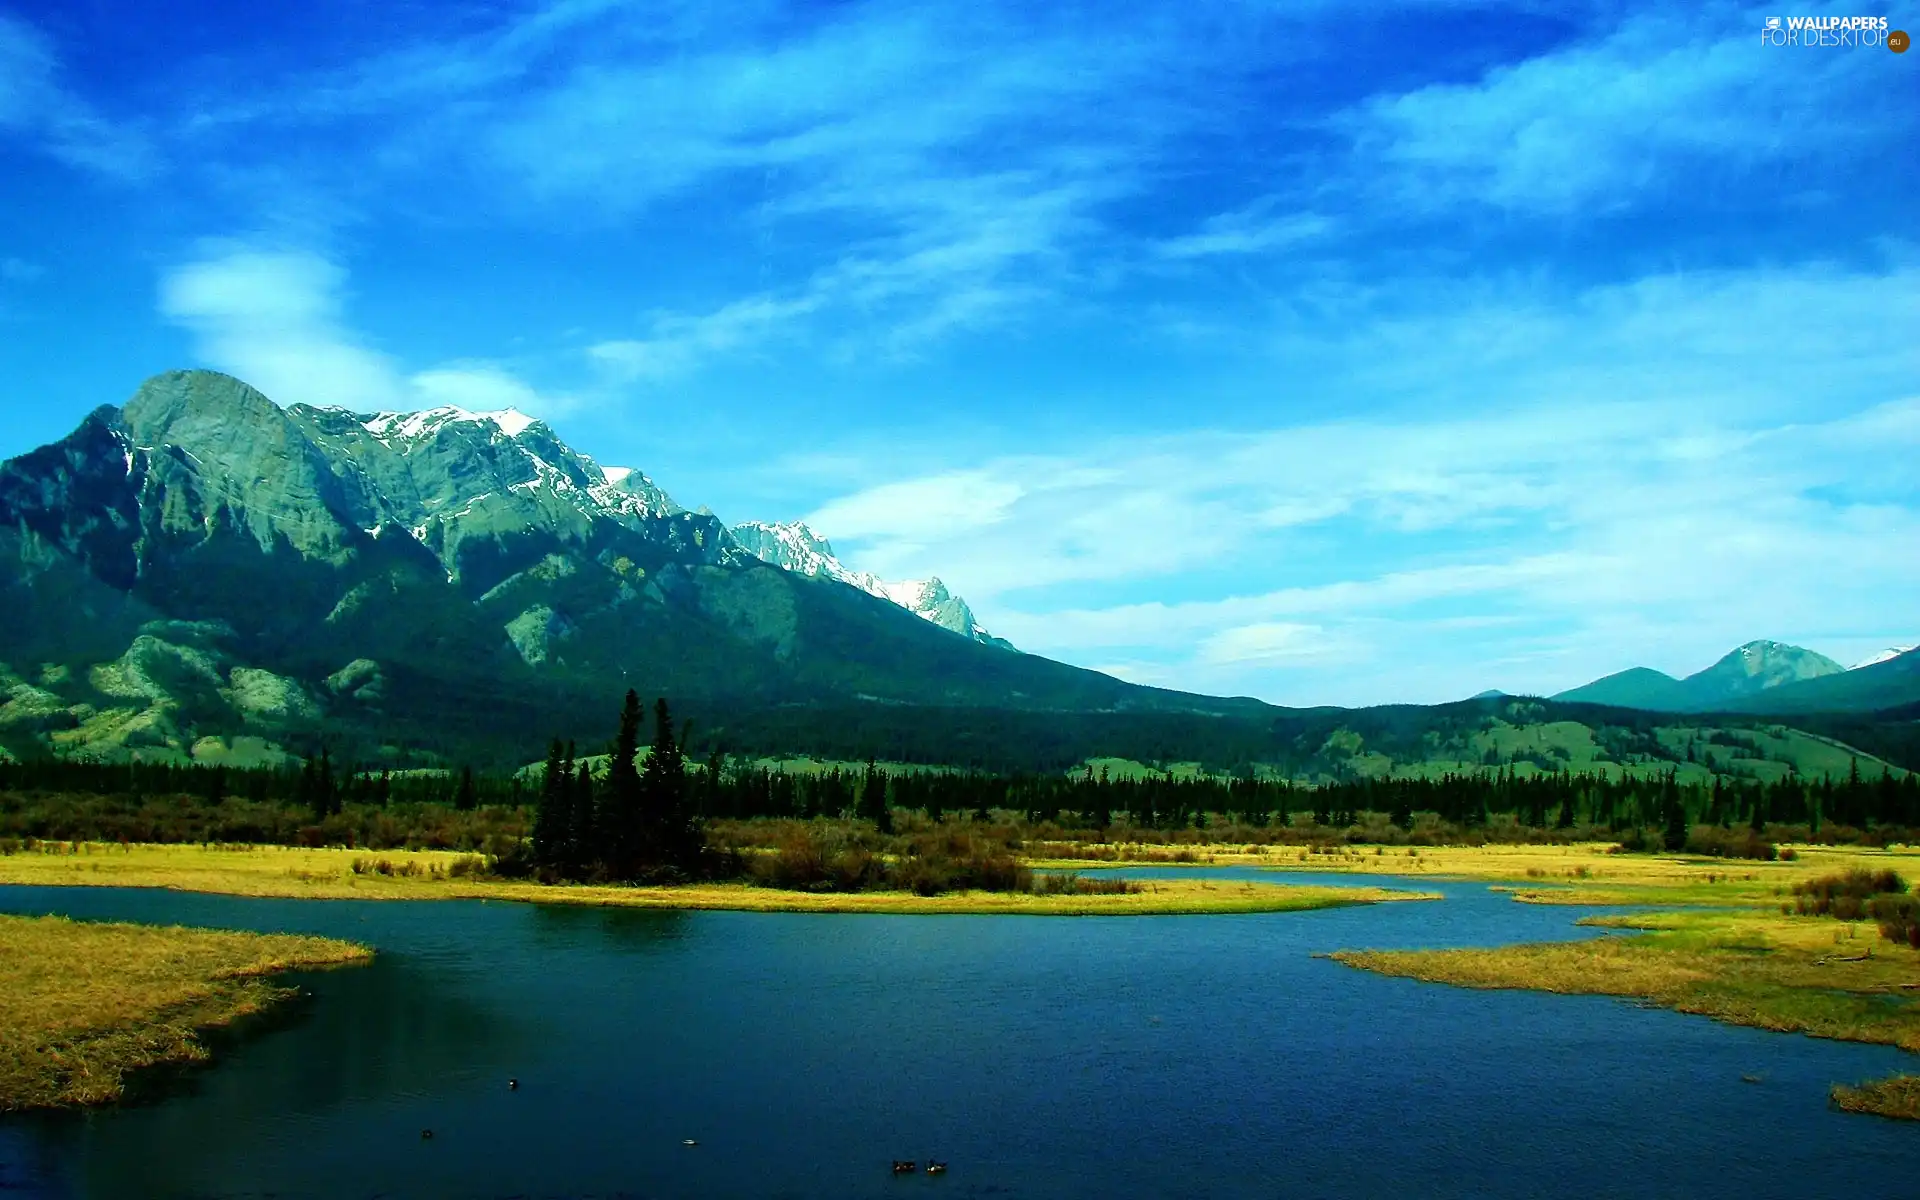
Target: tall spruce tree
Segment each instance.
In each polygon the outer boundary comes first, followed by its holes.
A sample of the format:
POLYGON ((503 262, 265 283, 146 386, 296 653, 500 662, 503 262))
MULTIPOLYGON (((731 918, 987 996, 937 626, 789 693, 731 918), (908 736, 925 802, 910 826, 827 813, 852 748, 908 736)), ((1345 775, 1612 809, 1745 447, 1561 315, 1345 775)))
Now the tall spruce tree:
POLYGON ((596 830, 601 860, 615 878, 630 878, 651 849, 646 844, 646 823, 642 810, 641 780, 636 763, 642 714, 641 704, 636 692, 630 689, 626 694, 605 783, 597 810, 596 830))
POLYGON ((589 765, 577 762, 573 744, 569 743, 564 775, 569 782, 567 790, 567 810, 571 815, 568 843, 569 847, 569 863, 577 869, 583 870, 596 863, 604 862, 606 856, 600 839, 594 782, 589 765))
POLYGON ((551 742, 538 798, 532 833, 534 858, 536 863, 549 867, 562 867, 567 861, 568 827, 571 823, 571 814, 568 810, 567 781, 563 778, 564 752, 561 742, 556 738, 551 742))
POLYGON ((667 701, 662 697, 655 704, 655 731, 648 758, 638 780, 639 809, 642 815, 642 841, 638 853, 641 864, 690 870, 697 866, 702 838, 690 812, 683 743, 675 738, 672 718, 667 701))
POLYGON ((879 833, 890 835, 894 832, 891 807, 889 802, 886 776, 878 770, 874 759, 870 757, 867 761, 860 785, 860 810, 862 815, 873 821, 879 833))
POLYGON ((1689 827, 1685 806, 1680 794, 1675 773, 1670 770, 1662 784, 1661 799, 1664 821, 1663 840, 1668 851, 1679 851, 1684 849, 1688 837, 1689 827))

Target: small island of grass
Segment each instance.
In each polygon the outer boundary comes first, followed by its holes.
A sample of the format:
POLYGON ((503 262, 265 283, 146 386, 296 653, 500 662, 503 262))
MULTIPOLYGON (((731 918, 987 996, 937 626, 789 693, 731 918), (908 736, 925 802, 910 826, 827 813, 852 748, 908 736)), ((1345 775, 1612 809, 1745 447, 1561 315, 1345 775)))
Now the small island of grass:
MULTIPOLYGON (((1607 936, 1581 941, 1445 950, 1342 950, 1329 957, 1356 968, 1456 986, 1622 996, 1735 1024, 1834 1039, 1891 1045, 1920 1053, 1920 953, 1910 942, 1912 905, 1901 878, 1885 870, 1814 877, 1795 886, 1795 901, 1773 910, 1693 910, 1587 917, 1580 924, 1642 931, 1633 936, 1607 936), (1877 918, 1878 936, 1873 926, 1847 916, 1877 918)), ((1873 1083, 1834 1087, 1831 1099, 1844 1110, 1920 1119, 1920 1078, 1900 1075, 1873 1083)))
POLYGON ((200 1032, 261 1013, 295 994, 269 978, 283 971, 365 961, 372 953, 363 947, 322 938, 74 921, 58 917, 0 916, 0 1111, 102 1104, 120 1099, 130 1074, 156 1065, 197 1063, 209 1057, 200 1032))

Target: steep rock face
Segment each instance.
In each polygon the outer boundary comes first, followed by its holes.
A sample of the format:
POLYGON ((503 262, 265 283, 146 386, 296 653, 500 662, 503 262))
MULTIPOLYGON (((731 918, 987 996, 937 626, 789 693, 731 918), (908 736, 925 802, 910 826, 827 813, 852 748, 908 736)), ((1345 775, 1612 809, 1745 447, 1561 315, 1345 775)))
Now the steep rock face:
POLYGON ((28 544, 17 548, 13 557, 45 558, 44 548, 58 549, 77 560, 101 583, 123 590, 132 588, 138 576, 137 544, 141 519, 134 473, 138 465, 116 409, 105 407, 94 410, 69 437, 0 464, 0 510, 28 544), (44 547, 39 555, 32 552, 35 545, 44 547))
POLYGON ((358 522, 371 514, 366 495, 345 483, 320 448, 270 400, 242 382, 213 372, 181 371, 159 376, 145 383, 122 410, 122 425, 137 467, 146 533, 188 544, 218 536, 224 527, 247 534, 264 553, 285 545, 306 559, 344 562, 362 538, 358 522))
POLYGON ((384 538, 401 531, 432 552, 451 578, 470 592, 484 591, 558 547, 623 542, 618 530, 638 537, 625 539, 627 552, 654 542, 664 543, 671 554, 718 562, 739 553, 713 517, 686 513, 641 473, 619 470, 610 473, 562 444, 546 424, 515 412, 475 413, 449 406, 415 413, 356 413, 344 409, 293 406, 287 416, 323 448, 340 473, 366 501, 361 513, 369 536, 384 538))
POLYGON ((806 577, 830 579, 854 586, 874 596, 891 601, 935 625, 980 643, 1013 650, 1011 644, 985 631, 965 601, 951 594, 939 578, 889 582, 867 572, 853 571, 840 561, 827 539, 802 522, 775 523, 750 521, 732 527, 730 533, 739 545, 764 561, 806 577))

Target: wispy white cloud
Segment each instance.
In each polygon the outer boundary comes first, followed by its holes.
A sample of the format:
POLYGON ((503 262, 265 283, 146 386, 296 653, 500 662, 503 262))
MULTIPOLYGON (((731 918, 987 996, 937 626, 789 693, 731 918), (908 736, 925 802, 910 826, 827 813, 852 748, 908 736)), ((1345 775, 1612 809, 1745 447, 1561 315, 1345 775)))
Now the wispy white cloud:
POLYGON ((164 274, 158 304, 163 317, 194 332, 203 361, 242 378, 280 404, 336 405, 359 410, 420 408, 449 404, 485 411, 512 407, 534 415, 551 416, 569 406, 566 397, 540 393, 500 365, 484 361, 445 362, 409 375, 395 358, 369 345, 344 319, 346 271, 312 252, 252 248, 243 244, 209 245, 207 253, 164 274))
POLYGON ((133 124, 111 120, 63 82, 60 59, 51 42, 38 30, 21 19, 0 12, 0 134, 12 133, 57 159, 96 174, 126 181, 141 180, 157 169, 158 159, 147 135, 133 124))
POLYGON ((423 406, 450 405, 474 411, 494 411, 516 409, 531 415, 553 416, 561 406, 500 366, 482 361, 447 364, 412 374, 407 380, 414 402, 423 406))
POLYGON ((1762 48, 1757 39, 1767 8, 1713 4, 1627 14, 1586 37, 1522 61, 1498 64, 1474 82, 1429 84, 1405 92, 1372 96, 1332 122, 1355 139, 1356 163, 1367 186, 1418 212, 1468 202, 1526 213, 1573 215, 1683 198, 1702 167, 1718 170, 1858 151, 1886 141, 1890 131, 1915 125, 1914 106, 1889 104, 1871 63, 1846 53, 1762 48))
POLYGON ((1267 197, 1241 209, 1208 218, 1195 232, 1159 243, 1153 250, 1162 258, 1185 259, 1254 254, 1284 249, 1323 238, 1334 229, 1334 222, 1322 214, 1310 212, 1275 212, 1277 198, 1267 197))
POLYGON ((805 518, 814 528, 834 528, 850 539, 888 538, 912 541, 951 538, 1001 522, 1026 489, 1011 479, 984 472, 955 472, 880 486, 830 503, 805 518))
POLYGON ((704 315, 662 314, 655 317, 648 337, 602 341, 587 348, 588 356, 625 381, 664 381, 686 373, 713 355, 750 351, 763 341, 791 333, 796 323, 820 308, 824 300, 817 294, 785 299, 764 295, 738 300, 704 315))
POLYGON ((1909 268, 1849 276, 1822 269, 1654 280, 1513 311, 1526 335, 1510 347, 1497 331, 1501 315, 1484 305, 1382 326, 1344 346, 1345 382, 1457 374, 1478 386, 1480 403, 1421 418, 1331 420, 1250 431, 1115 436, 1064 455, 1020 455, 873 487, 824 506, 809 519, 853 562, 888 575, 938 574, 975 604, 986 624, 1025 647, 1189 687, 1321 700, 1441 699, 1491 686, 1556 690, 1626 665, 1618 647, 1634 644, 1664 669, 1692 669, 1749 636, 1804 636, 1840 646, 1893 634, 1920 617, 1920 554, 1920 485, 1903 465, 1920 450, 1920 360, 1892 332, 1913 321, 1920 283, 1909 268), (956 478, 973 494, 1002 488, 1001 503, 956 503, 925 524, 901 516, 921 486, 945 494, 956 478), (1661 347, 1628 375, 1608 367, 1635 338, 1661 347), (1425 662, 1427 695, 1393 691, 1410 655, 1425 662), (1820 380, 1820 393, 1787 398, 1805 380, 1820 380), (1334 664, 1372 665, 1336 680, 1334 664), (943 533, 942 521, 964 517, 964 533, 943 533), (1834 396, 1855 396, 1853 411, 1835 411, 1834 396))

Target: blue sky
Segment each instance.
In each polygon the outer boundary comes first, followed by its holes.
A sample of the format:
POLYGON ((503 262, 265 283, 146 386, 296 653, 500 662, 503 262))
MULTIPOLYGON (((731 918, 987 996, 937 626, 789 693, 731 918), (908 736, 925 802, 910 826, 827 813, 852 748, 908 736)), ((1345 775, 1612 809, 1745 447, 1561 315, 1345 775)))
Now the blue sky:
POLYGON ((1758 33, 1774 8, 1713 4, 732 4, 501 3, 472 9, 322 0, 300 7, 91 3, 0 8, 0 454, 50 441, 157 370, 196 364, 235 372, 277 399, 376 408, 520 406, 605 463, 641 466, 679 499, 730 520, 809 518, 853 565, 893 578, 937 574, 1017 645, 1145 682, 1301 704, 1448 700, 1488 687, 1549 692, 1634 664, 1686 673, 1755 636, 1793 641, 1850 662, 1920 631, 1920 231, 1920 56, 1864 47, 1768 47, 1758 33))

